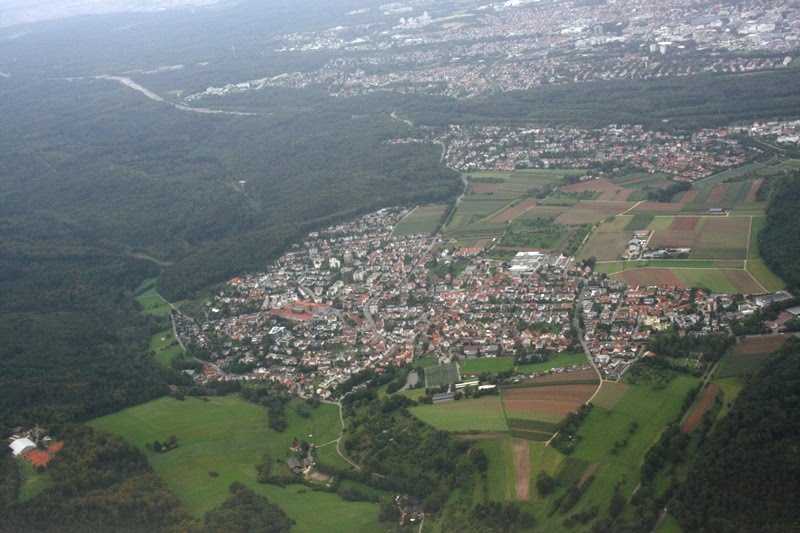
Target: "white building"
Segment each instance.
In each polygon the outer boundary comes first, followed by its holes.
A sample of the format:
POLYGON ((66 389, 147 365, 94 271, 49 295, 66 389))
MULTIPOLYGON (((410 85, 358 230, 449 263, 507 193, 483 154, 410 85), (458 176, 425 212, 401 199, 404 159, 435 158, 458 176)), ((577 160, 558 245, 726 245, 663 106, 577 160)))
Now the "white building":
POLYGON ((9 446, 11 448, 13 456, 18 457, 27 452, 36 448, 36 444, 28 438, 20 438, 11 442, 9 446))

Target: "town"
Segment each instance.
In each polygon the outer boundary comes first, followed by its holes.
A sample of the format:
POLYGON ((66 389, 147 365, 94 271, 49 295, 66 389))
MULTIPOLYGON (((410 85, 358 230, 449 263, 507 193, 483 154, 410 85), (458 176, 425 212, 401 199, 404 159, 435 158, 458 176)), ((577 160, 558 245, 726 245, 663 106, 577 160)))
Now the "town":
POLYGON ((675 326, 680 332, 714 333, 730 331, 730 323, 765 305, 764 296, 750 304, 726 294, 676 287, 629 287, 567 257, 531 251, 518 253, 510 262, 486 258, 478 248, 457 248, 454 241, 432 235, 392 236, 393 228, 410 210, 393 207, 312 233, 263 272, 232 278, 205 306, 206 320, 196 320, 184 315, 176 315, 179 336, 192 354, 208 361, 201 372, 187 371, 199 382, 218 380, 272 380, 299 394, 326 398, 350 376, 368 368, 381 373, 388 365, 405 365, 420 357, 434 357, 441 363, 514 355, 518 363, 542 361, 555 354, 578 350, 608 379, 617 380, 639 357, 654 356, 646 347, 652 333, 675 326))
POLYGON ((596 3, 510 1, 467 6, 424 0, 414 0, 348 13, 351 22, 322 31, 281 35, 266 41, 264 54, 337 54, 318 68, 286 72, 214 87, 183 97, 188 102, 206 97, 274 87, 299 88, 314 87, 341 98, 379 92, 415 93, 467 98, 507 91, 518 91, 546 85, 614 80, 630 80, 713 73, 747 72, 790 67, 798 45, 798 5, 791 1, 751 0, 724 5, 683 1, 660 2, 636 0, 596 3))

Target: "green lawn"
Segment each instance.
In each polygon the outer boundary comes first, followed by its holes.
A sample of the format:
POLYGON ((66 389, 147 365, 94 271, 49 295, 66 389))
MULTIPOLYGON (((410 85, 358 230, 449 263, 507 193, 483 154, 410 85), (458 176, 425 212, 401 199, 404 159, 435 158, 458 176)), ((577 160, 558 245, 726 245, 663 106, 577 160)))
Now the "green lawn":
POLYGON ((21 471, 22 477, 22 481, 19 494, 19 500, 23 502, 27 501, 35 497, 44 490, 52 485, 52 481, 47 470, 41 473, 36 472, 35 467, 27 461, 22 459, 17 459, 15 462, 21 471))
POLYGON ((548 361, 540 363, 535 363, 520 365, 516 368, 517 373, 529 373, 545 371, 555 368, 560 368, 575 365, 589 364, 587 356, 582 352, 574 352, 576 353, 561 354, 552 356, 548 361))
POLYGON ((460 365, 460 369, 462 376, 470 374, 491 373, 496 373, 504 371, 512 370, 514 365, 514 357, 498 357, 496 358, 486 358, 470 359, 463 361, 460 365))
POLYGON ((508 429, 500 397, 495 395, 471 399, 428 405, 421 405, 411 408, 410 412, 425 422, 439 429, 456 432, 481 431, 491 432, 496 431, 507 431, 508 429))
MULTIPOLYGON (((199 517, 228 497, 228 485, 235 480, 241 481, 279 506, 296 522, 296 531, 375 531, 381 528, 377 521, 378 505, 343 501, 334 494, 312 491, 300 485, 283 488, 256 483, 254 465, 260 462, 264 453, 269 452, 275 461, 287 459, 288 448, 294 437, 316 444, 322 444, 336 438, 340 430, 338 407, 324 403, 313 411, 310 419, 301 418, 293 409, 287 409, 288 429, 280 434, 267 428, 267 411, 262 407, 231 395, 224 397, 212 397, 205 401, 191 397, 182 402, 171 398, 162 398, 91 421, 93 427, 121 435, 146 454, 154 469, 186 506, 187 510, 199 517), (180 446, 162 455, 144 448, 145 442, 165 439, 176 434, 180 446), (219 477, 209 477, 208 471, 216 471, 219 477)), ((274 468, 279 469, 281 464, 275 463, 274 468)))
POLYGON ((516 494, 515 485, 515 477, 513 461, 512 440, 509 436, 504 438, 478 441, 478 447, 486 453, 488 459, 487 486, 489 499, 493 501, 510 501, 514 499, 516 494))

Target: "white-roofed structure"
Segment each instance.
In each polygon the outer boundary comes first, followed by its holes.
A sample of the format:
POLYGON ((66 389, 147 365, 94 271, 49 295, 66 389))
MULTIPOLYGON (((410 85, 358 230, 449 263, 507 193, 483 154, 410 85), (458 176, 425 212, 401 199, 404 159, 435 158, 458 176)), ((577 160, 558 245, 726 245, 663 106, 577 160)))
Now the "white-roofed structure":
POLYGON ((36 448, 36 444, 32 441, 26 437, 17 439, 11 442, 10 447, 14 456, 17 457, 31 450, 36 448))

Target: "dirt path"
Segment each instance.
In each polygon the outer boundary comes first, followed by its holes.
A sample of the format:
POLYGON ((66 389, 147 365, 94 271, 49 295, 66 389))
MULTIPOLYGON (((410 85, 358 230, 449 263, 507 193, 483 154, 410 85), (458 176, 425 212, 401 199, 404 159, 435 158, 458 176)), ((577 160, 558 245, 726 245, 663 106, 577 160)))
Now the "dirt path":
POLYGON ((527 440, 519 439, 513 439, 513 452, 514 468, 516 480, 516 499, 519 501, 525 501, 529 500, 530 475, 530 455, 529 444, 527 440))

